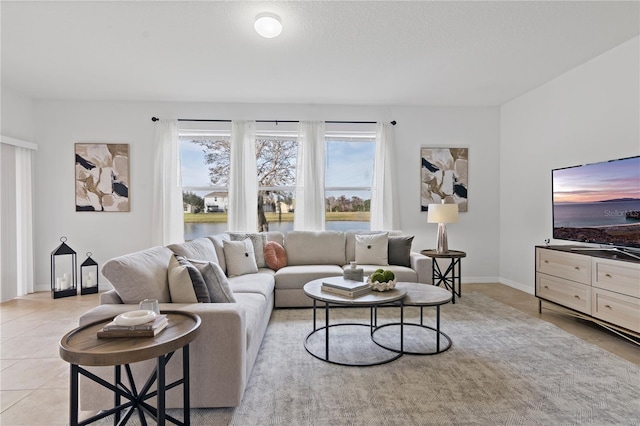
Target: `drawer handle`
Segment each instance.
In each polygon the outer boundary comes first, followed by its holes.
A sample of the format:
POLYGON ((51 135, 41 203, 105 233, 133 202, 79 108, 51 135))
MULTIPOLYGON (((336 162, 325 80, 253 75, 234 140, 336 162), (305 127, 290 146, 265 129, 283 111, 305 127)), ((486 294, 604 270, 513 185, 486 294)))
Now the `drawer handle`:
POLYGON ((546 285, 544 285, 545 290, 546 289, 548 289, 550 288, 546 285))
POLYGON ((574 268, 575 270, 579 270, 581 269, 577 266, 575 266, 574 268))
POLYGON ((579 299, 580 299, 579 295, 574 295, 574 298, 579 299))
POLYGON ((609 305, 604 305, 605 308, 611 309, 613 308, 609 305))
POLYGON ((607 274, 606 272, 605 277, 610 278, 612 278, 612 274, 611 276, 608 272, 607 274))
POLYGON ((548 264, 550 262, 548 260, 544 260, 544 263, 548 264))

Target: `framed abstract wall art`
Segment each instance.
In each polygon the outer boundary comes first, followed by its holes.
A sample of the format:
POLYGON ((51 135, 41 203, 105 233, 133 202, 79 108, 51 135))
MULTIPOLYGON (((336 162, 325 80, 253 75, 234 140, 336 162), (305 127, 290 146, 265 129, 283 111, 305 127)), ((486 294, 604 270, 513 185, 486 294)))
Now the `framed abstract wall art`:
POLYGON ((129 190, 130 186, 129 155, 129 144, 85 143, 75 143, 75 197, 76 211, 129 212, 130 208, 129 190))
POLYGON ((421 181, 420 185, 421 195, 421 211, 428 211, 428 204, 441 203, 443 199, 447 203, 457 203, 460 212, 466 212, 468 208, 468 148, 444 148, 420 147, 421 165, 421 181))

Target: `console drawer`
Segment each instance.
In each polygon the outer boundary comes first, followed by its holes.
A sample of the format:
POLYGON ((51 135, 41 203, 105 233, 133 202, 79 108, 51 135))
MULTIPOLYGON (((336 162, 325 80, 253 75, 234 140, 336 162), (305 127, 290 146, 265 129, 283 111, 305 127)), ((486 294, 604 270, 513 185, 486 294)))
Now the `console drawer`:
POLYGON ((640 299, 597 288, 592 288, 592 315, 595 317, 619 326, 626 328, 635 332, 640 332, 640 299))
POLYGON ((566 279, 589 285, 591 284, 591 257, 578 254, 562 252, 560 251, 536 248, 536 271, 555 276, 560 276, 566 279))
POLYGON ((559 304, 583 313, 591 314, 591 287, 587 285, 578 283, 549 275, 538 273, 536 275, 536 296, 559 304))
POLYGON ((609 261, 602 259, 594 259, 593 268, 593 277, 592 286, 634 297, 640 297, 640 264, 609 261))

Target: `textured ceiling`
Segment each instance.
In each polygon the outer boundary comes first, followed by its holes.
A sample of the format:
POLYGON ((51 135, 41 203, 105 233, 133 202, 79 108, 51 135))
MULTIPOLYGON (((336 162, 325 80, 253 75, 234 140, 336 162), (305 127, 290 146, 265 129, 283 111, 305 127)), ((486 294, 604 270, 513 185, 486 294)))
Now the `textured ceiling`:
POLYGON ((2 84, 36 99, 247 102, 398 105, 498 105, 524 93, 640 34, 640 1, 597 1, 467 2, 441 1, 412 2, 364 1, 237 2, 195 1, 79 1, 63 2, 1 1, 2 84), (254 16, 265 11, 280 14, 285 29, 277 39, 262 39, 252 28, 254 16))

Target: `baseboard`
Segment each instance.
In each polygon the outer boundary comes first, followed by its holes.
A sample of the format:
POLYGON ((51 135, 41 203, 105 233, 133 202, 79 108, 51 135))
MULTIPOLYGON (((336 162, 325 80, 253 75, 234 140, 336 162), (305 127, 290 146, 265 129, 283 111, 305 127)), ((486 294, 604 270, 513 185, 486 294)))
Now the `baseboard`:
POLYGON ((498 281, 500 283, 511 287, 520 290, 529 294, 534 295, 535 293, 534 289, 527 285, 517 282, 503 278, 499 278, 498 281))

